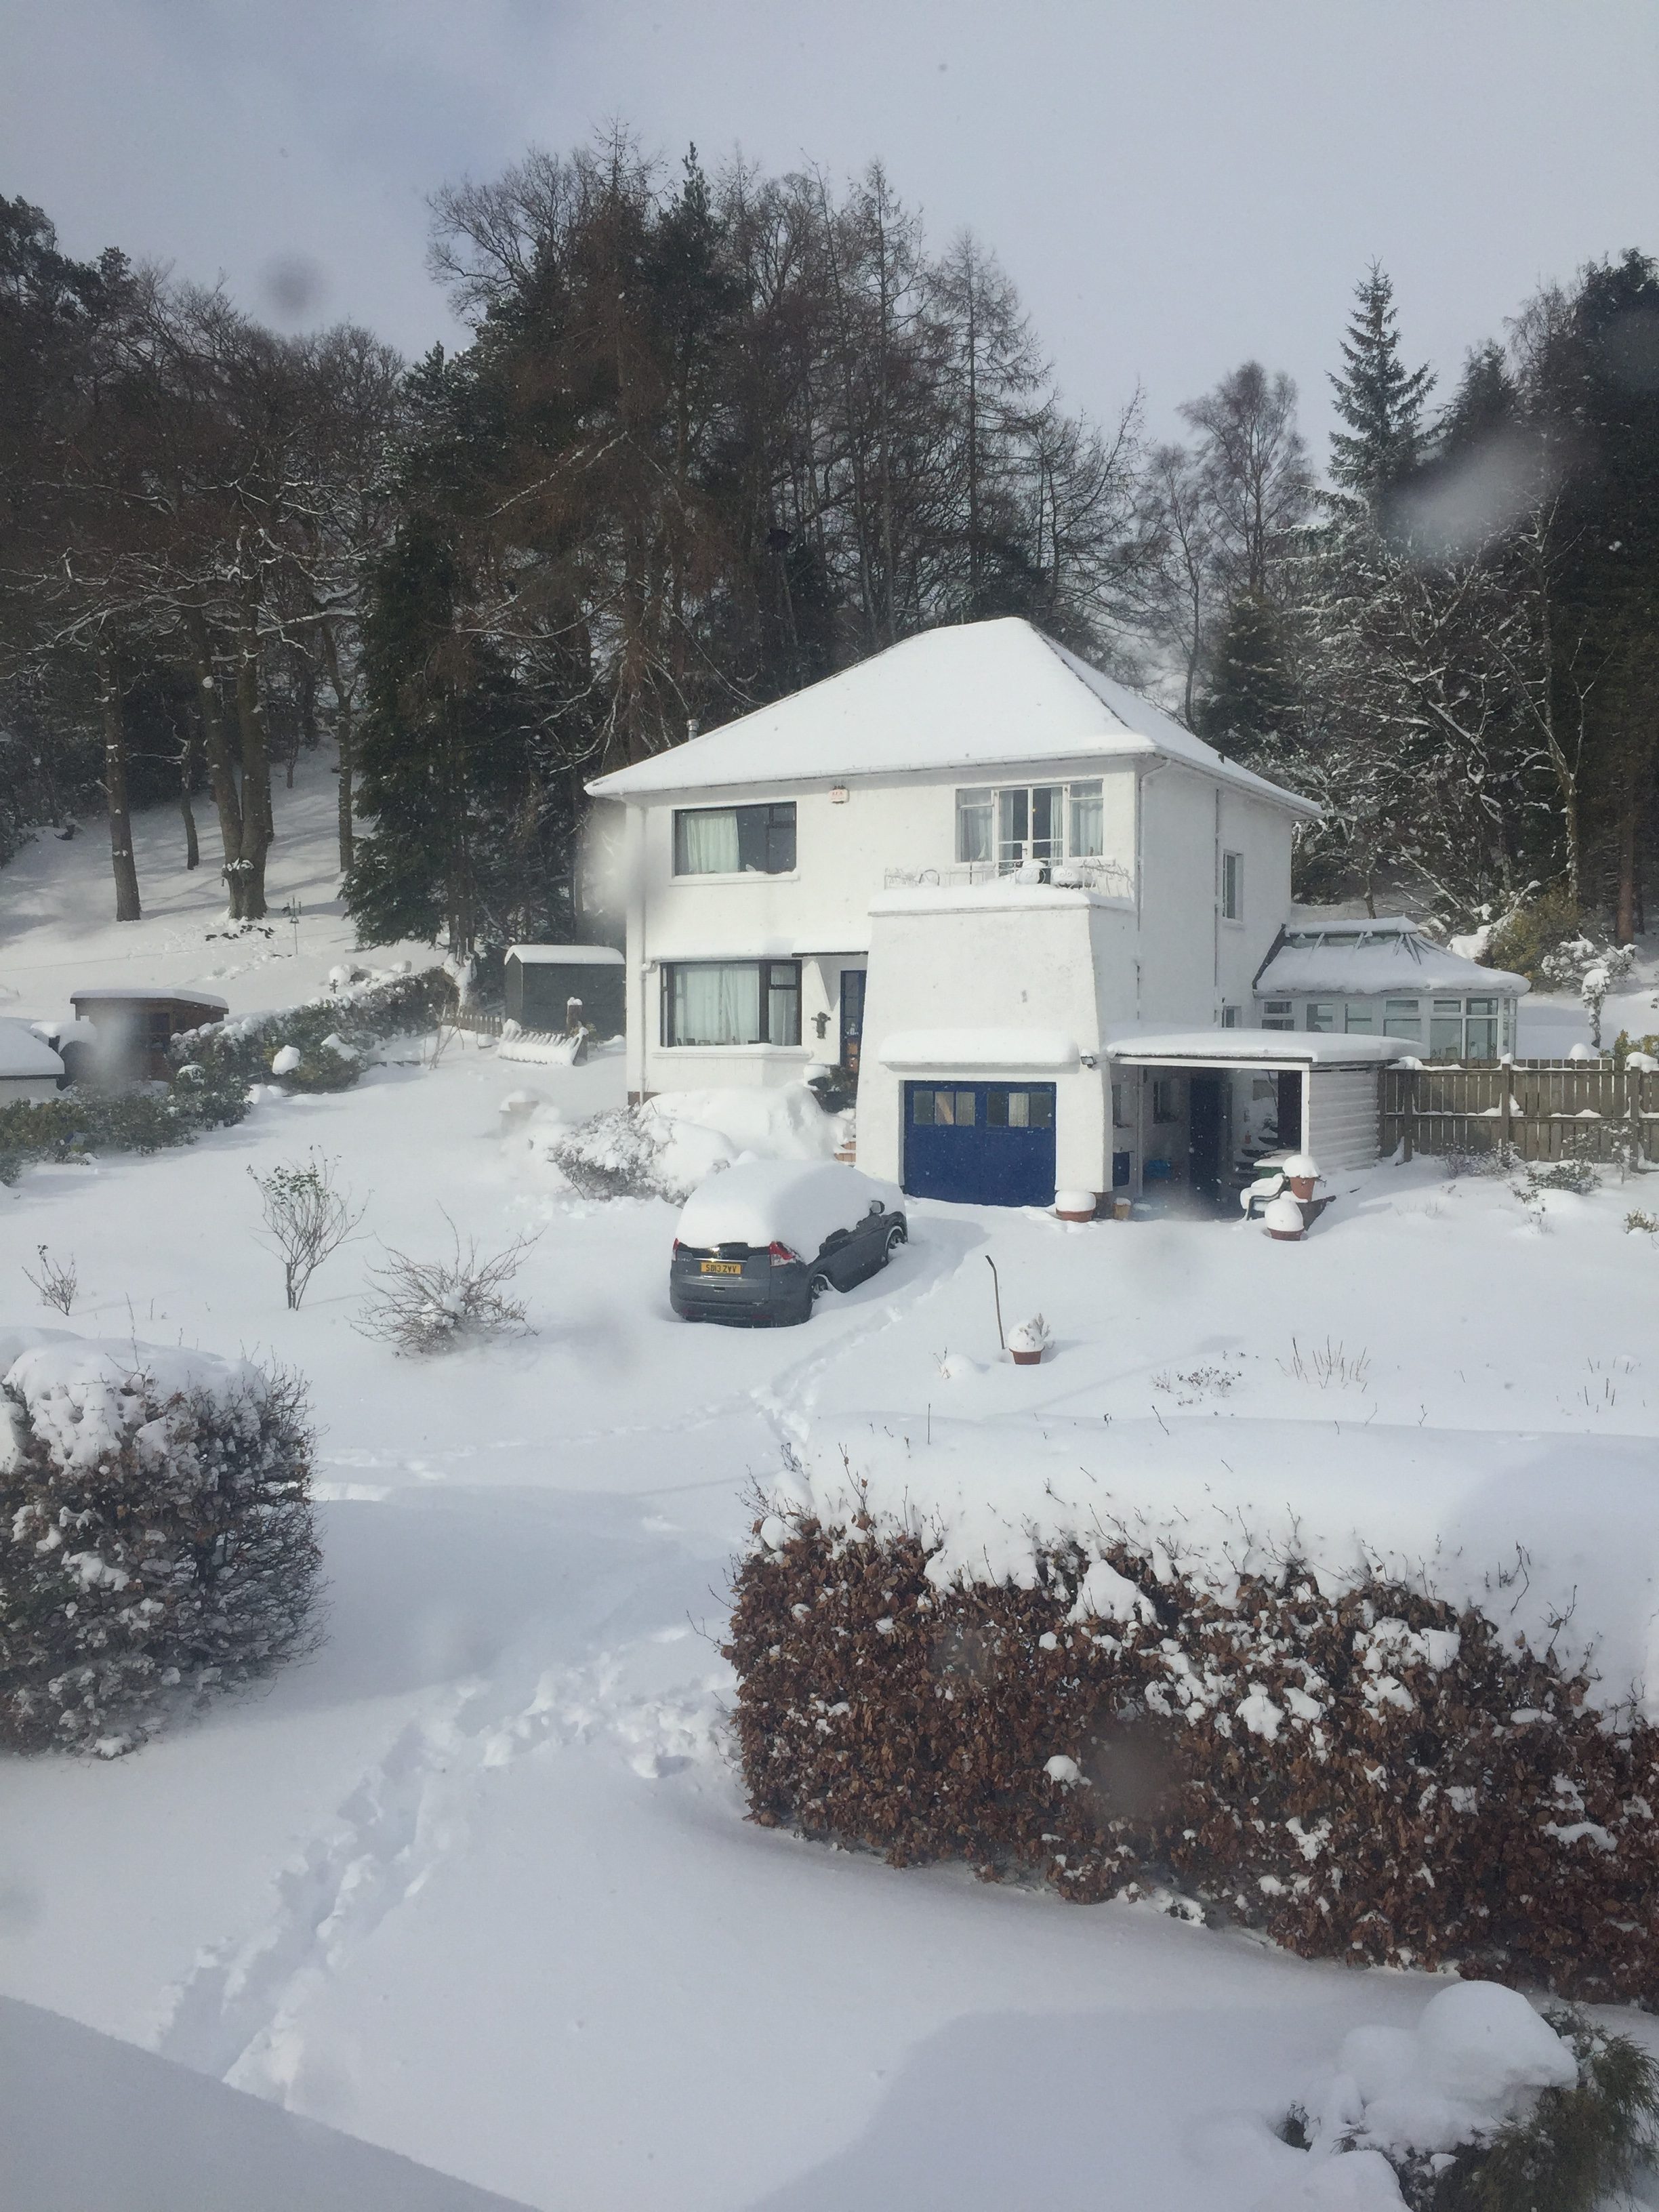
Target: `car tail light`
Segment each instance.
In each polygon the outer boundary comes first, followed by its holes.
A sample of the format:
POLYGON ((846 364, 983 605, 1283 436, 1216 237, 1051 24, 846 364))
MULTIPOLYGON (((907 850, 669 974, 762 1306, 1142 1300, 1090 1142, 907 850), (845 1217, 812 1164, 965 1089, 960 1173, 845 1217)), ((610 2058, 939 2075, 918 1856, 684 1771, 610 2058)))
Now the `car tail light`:
POLYGON ((799 1255, 781 1242, 774 1241, 768 1248, 772 1264, 775 1266, 798 1263, 799 1255))
POLYGON ((681 1253, 684 1248, 679 1239, 674 1238, 672 1245, 672 1252, 676 1255, 681 1253))

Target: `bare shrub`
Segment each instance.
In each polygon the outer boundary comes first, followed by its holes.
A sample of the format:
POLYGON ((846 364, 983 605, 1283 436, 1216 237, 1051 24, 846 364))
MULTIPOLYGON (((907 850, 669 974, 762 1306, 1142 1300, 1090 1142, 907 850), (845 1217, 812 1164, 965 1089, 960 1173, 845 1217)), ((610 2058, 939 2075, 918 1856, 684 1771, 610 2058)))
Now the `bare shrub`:
POLYGON ((264 1223, 270 1242, 283 1262, 287 1308, 298 1310, 313 1274, 347 1237, 362 1217, 362 1206, 353 1207, 351 1193, 334 1182, 338 1163, 313 1156, 306 1165, 280 1165, 262 1177, 247 1170, 261 1194, 264 1223))
POLYGON ((25 1264, 23 1273, 43 1302, 67 1317, 71 1314, 78 1289, 77 1265, 72 1255, 65 1261, 54 1259, 44 1243, 37 1247, 38 1272, 25 1264))
POLYGON ((581 1197, 593 1199, 661 1196, 682 1200, 687 1194, 662 1172, 660 1127, 647 1124, 640 1108, 617 1108, 604 1111, 550 1145, 547 1155, 581 1197))
POLYGON ((1279 1362, 1282 1371, 1297 1380, 1311 1382, 1323 1389, 1334 1386, 1368 1389, 1369 1354, 1363 1352, 1349 1356, 1342 1345, 1328 1339, 1323 1347, 1311 1347, 1305 1352, 1293 1336, 1291 1362, 1279 1362))
POLYGON ((481 1258, 475 1239, 464 1243, 447 1214, 453 1249, 448 1257, 428 1261, 388 1248, 386 1266, 368 1271, 376 1288, 356 1324, 364 1334, 391 1343, 400 1354, 423 1355, 454 1349, 469 1341, 528 1332, 525 1305, 505 1294, 539 1237, 522 1234, 495 1255, 481 1258))

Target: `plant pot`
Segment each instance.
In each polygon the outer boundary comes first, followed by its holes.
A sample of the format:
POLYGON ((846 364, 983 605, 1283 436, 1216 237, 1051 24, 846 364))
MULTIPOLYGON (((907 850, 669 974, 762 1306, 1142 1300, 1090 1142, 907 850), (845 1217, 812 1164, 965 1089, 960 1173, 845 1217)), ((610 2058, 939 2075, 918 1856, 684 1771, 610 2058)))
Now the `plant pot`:
POLYGON ((1132 1201, 1126 1198, 1115 1200, 1113 1203, 1113 1218, 1119 1222, 1128 1222, 1132 1216, 1132 1201))
POLYGON ((1295 1231, 1273 1229, 1270 1228, 1267 1232, 1273 1241, 1284 1241, 1287 1242, 1302 1241, 1304 1231, 1299 1229, 1295 1231))
POLYGON ((1286 1178, 1286 1185, 1291 1194, 1299 1201, 1306 1202, 1313 1198, 1316 1177, 1311 1176, 1291 1176, 1286 1178))
POLYGON ((1043 1356, 1043 1347, 1032 1350, 1011 1350, 1011 1357, 1014 1364, 1023 1365, 1034 1365, 1040 1363, 1043 1356))
POLYGON ((1063 1189, 1056 1193, 1054 1207, 1056 1217, 1069 1223, 1082 1223, 1094 1219, 1097 1208, 1096 1194, 1092 1192, 1063 1189))

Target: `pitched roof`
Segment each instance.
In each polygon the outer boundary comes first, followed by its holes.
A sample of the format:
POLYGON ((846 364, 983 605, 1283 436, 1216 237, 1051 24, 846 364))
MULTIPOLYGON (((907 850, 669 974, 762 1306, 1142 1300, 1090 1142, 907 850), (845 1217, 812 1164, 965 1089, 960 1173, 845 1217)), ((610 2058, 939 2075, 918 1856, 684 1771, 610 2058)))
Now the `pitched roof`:
POLYGON ((1343 921, 1312 925, 1299 918, 1289 925, 1257 975, 1254 988, 1257 997, 1297 994, 1409 994, 1440 991, 1516 997, 1529 991, 1528 981, 1518 975, 1480 964, 1433 941, 1407 918, 1378 918, 1373 921, 1343 921))
POLYGON ((1148 756, 1178 762, 1298 814, 1315 817, 1316 807, 1223 757, 1153 703, 1097 671, 1018 617, 934 628, 708 733, 588 783, 594 795, 635 799, 665 793, 939 770, 967 771, 1148 756))

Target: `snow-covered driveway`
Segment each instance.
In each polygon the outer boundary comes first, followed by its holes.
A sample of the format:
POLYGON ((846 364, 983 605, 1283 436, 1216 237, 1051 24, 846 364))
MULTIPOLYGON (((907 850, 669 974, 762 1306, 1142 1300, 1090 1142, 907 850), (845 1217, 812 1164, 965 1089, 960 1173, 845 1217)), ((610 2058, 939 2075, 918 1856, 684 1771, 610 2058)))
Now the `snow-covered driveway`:
POLYGON ((319 1417, 331 1632, 322 1654, 253 1698, 116 1763, 9 1762, 0 1834, 0 1987, 526 2204, 602 2212, 863 2206, 997 2210, 1037 2200, 1243 2212, 1260 2190, 1226 2147, 1229 2113, 1282 2110, 1349 2026, 1415 2018, 1427 1984, 1311 1966, 1129 1906, 1081 1909, 944 1869, 907 1873, 749 1827, 721 1739, 723 1597, 750 1479, 772 1475, 791 1441, 884 1436, 925 1450, 930 1423, 985 1425, 1007 1451, 1045 1424, 1120 1452, 1161 1428, 1206 1449, 1260 1420, 1306 1480, 1345 1423, 1433 1439, 1444 1457, 1462 1431, 1526 1433, 1583 1468, 1651 1462, 1659 1251, 1620 1230, 1620 1194, 1552 1200, 1543 1231, 1499 1184, 1442 1185, 1428 1166, 1381 1174, 1304 1248, 1215 1225, 1065 1228, 1036 1218, 923 1206, 896 1266, 795 1331, 750 1334, 678 1324, 665 1299, 672 1209, 656 1201, 580 1202, 559 1193, 497 1109, 509 1089, 538 1090, 574 1116, 612 1102, 618 1066, 508 1071, 470 1046, 333 1097, 264 1101, 246 1122, 182 1154, 33 1172, 0 1201, 8 1317, 35 1321, 17 1265, 40 1242, 76 1256, 88 1295, 73 1327, 291 1360, 312 1379, 319 1417), (399 1361, 350 1326, 380 1242, 419 1250, 447 1237, 441 1206, 486 1247, 540 1227, 524 1278, 535 1336, 424 1365, 399 1361), (360 1235, 288 1315, 246 1175, 312 1147, 334 1157, 368 1209, 360 1235), (1008 1320, 1042 1308, 1058 1348, 1036 1371, 998 1364, 986 1252, 996 1256, 1008 1320), (1308 1370, 1317 1350, 1341 1355, 1325 1381, 1308 1370))

